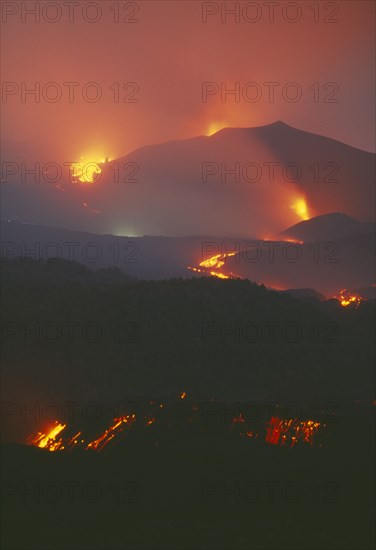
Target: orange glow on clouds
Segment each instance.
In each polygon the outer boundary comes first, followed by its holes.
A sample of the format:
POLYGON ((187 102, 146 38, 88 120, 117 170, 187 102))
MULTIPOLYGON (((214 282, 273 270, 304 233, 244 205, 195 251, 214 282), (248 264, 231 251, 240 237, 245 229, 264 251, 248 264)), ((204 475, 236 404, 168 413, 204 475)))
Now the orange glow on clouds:
POLYGON ((291 207, 299 217, 301 221, 304 221, 309 219, 310 217, 307 204, 305 198, 301 197, 297 198, 291 207))
POLYGON ((211 136, 219 131, 224 128, 228 127, 229 126, 225 123, 219 122, 212 122, 208 127, 204 135, 211 136))

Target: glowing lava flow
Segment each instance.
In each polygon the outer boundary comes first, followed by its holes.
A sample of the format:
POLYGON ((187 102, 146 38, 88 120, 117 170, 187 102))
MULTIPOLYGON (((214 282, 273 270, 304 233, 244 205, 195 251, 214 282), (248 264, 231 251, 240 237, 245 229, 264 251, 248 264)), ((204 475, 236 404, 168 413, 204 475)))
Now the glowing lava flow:
POLYGON ((84 161, 84 157, 82 155, 80 162, 71 163, 72 177, 74 183, 80 182, 83 183, 93 183, 98 176, 102 173, 101 165, 110 162, 111 158, 105 158, 100 160, 96 160, 84 161))
MULTIPOLYGON (((113 440, 118 441, 122 435, 128 432, 136 421, 136 414, 131 414, 114 418, 111 425, 95 439, 88 443, 83 437, 81 431, 76 432, 73 436, 63 438, 60 434, 68 425, 56 421, 52 429, 46 433, 39 432, 27 439, 28 444, 50 451, 63 451, 68 452, 77 447, 89 452, 93 451, 100 452, 113 440)), ((293 448, 297 444, 303 444, 314 445, 314 438, 318 430, 327 426, 315 420, 301 420, 297 418, 286 419, 272 416, 266 426, 265 443, 293 448)), ((233 417, 229 427, 231 431, 248 438, 262 440, 261 425, 247 420, 241 411, 237 416, 233 417)), ((147 429, 150 434, 156 433, 149 427, 158 422, 163 422, 163 418, 158 418, 158 414, 151 415, 148 413, 138 425, 142 429, 147 429)), ((187 416, 182 419, 190 423, 197 419, 193 418, 196 412, 196 418, 200 413, 200 408, 195 404, 191 405, 187 403, 189 407, 185 408, 187 416)), ((187 393, 183 390, 178 396, 177 401, 187 399, 187 393)), ((151 400, 150 405, 157 407, 156 413, 164 406, 151 400)), ((174 423, 168 415, 166 430, 174 423)))
POLYGON ((346 289, 342 289, 340 292, 338 298, 337 296, 333 297, 340 301, 341 306, 346 307, 350 306, 357 307, 359 306, 361 302, 365 301, 366 300, 357 294, 353 293, 352 293, 346 289))
POLYGON ((66 428, 66 424, 61 424, 56 422, 54 427, 46 434, 40 432, 35 436, 31 436, 28 441, 32 445, 47 449, 50 451, 55 451, 60 449, 64 449, 63 442, 61 438, 57 440, 57 436, 66 428))
MULTIPOLYGON (((60 451, 85 443, 84 439, 78 440, 82 433, 81 430, 64 442, 62 438, 57 439, 57 436, 65 429, 67 425, 56 422, 55 425, 47 434, 39 432, 34 436, 29 437, 27 441, 31 445, 47 449, 50 451, 60 451)), ((136 418, 134 414, 113 419, 112 425, 107 429, 96 439, 92 441, 85 446, 85 450, 91 450, 100 451, 113 439, 121 432, 128 428, 132 425, 136 418)))
POLYGON ((304 241, 295 239, 287 238, 285 239, 283 239, 282 242, 286 242, 296 244, 300 244, 300 245, 304 244, 304 241))
POLYGON ((232 273, 230 273, 227 275, 218 271, 213 271, 213 269, 220 270, 224 265, 227 257, 231 257, 235 256, 238 252, 232 251, 232 252, 220 254, 215 255, 199 263, 199 268, 187 266, 189 270, 205 274, 222 279, 235 279, 240 277, 232 273))
POLYGON ((125 428, 129 428, 131 424, 135 421, 135 415, 134 414, 125 416, 115 418, 112 425, 98 438, 87 445, 86 450, 91 449, 100 451, 106 445, 120 432, 124 430, 125 428))
POLYGON ((267 431, 265 441, 268 443, 276 445, 285 445, 290 443, 290 448, 300 441, 313 445, 313 441, 314 435, 321 425, 320 422, 316 422, 312 420, 302 421, 295 419, 284 420, 277 417, 272 417, 267 427, 267 431))
POLYGON ((225 263, 225 258, 228 257, 235 256, 236 252, 228 252, 230 253, 219 254, 212 257, 206 260, 202 261, 199 265, 203 267, 213 267, 217 269, 220 269, 225 263))

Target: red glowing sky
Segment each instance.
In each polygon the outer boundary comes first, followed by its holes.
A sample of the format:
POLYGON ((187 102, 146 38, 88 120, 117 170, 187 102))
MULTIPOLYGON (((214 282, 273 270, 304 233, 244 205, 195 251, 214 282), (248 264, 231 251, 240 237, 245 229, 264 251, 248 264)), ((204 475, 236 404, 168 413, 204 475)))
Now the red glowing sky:
POLYGON ((58 103, 34 102, 31 98, 22 104, 20 94, 8 97, 2 106, 3 115, 2 138, 21 146, 20 151, 31 158, 64 161, 78 160, 81 155, 122 156, 143 145, 205 134, 213 122, 225 126, 257 126, 283 120, 295 127, 326 135, 365 150, 374 150, 374 73, 372 69, 374 52, 374 2, 340 1, 336 23, 313 22, 314 14, 306 2, 300 2, 302 17, 298 23, 289 23, 281 18, 281 9, 287 2, 279 2, 275 12, 275 22, 270 24, 265 6, 259 23, 249 23, 242 19, 237 24, 231 17, 223 24, 219 14, 208 17, 207 23, 202 23, 202 2, 140 1, 137 24, 115 23, 108 2, 101 2, 103 17, 96 23, 85 23, 78 8, 74 22, 70 24, 65 11, 61 20, 54 24, 46 22, 35 23, 30 15, 23 24, 20 13, 8 17, 3 26, 2 81, 19 83, 80 82, 77 96, 72 104, 65 95, 58 103), (202 103, 201 90, 204 81, 246 84, 251 81, 259 83, 263 91, 262 98, 254 104, 241 99, 237 104, 232 96, 222 103, 219 94, 202 103), (297 82, 304 92, 298 103, 287 103, 277 90, 275 103, 268 102, 267 91, 262 82, 297 82), (123 83, 134 81, 140 87, 138 103, 114 103, 109 86, 115 82, 123 83), (339 85, 338 103, 314 103, 308 87, 315 83, 335 82, 339 85), (81 86, 90 81, 97 82, 103 91, 103 98, 93 105, 81 99, 81 86))

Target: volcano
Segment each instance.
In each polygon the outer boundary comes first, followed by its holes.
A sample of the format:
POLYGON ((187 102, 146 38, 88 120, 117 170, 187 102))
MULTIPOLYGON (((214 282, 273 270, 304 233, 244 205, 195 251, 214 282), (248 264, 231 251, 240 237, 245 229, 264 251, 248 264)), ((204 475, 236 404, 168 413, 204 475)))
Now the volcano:
POLYGON ((375 224, 369 223, 362 223, 344 214, 336 212, 315 217, 309 220, 300 222, 280 233, 281 238, 287 238, 309 242, 324 240, 329 240, 342 239, 354 235, 367 235, 371 236, 375 231, 375 224))
POLYGON ((374 154, 362 151, 329 138, 296 129, 280 121, 273 124, 251 128, 226 128, 209 137, 204 136, 143 147, 123 157, 104 164, 100 173, 93 183, 69 182, 69 177, 55 185, 42 180, 21 182, 20 173, 7 177, 3 187, 2 219, 12 219, 36 224, 117 235, 136 235, 194 236, 203 235, 254 238, 268 238, 309 217, 338 212, 365 222, 374 220, 374 154))

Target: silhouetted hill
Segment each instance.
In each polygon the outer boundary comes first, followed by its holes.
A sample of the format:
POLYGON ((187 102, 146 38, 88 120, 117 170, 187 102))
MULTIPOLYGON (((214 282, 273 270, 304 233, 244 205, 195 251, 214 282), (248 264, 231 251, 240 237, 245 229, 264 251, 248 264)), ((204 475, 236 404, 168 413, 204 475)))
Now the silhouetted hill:
POLYGON ((288 289, 280 292, 282 292, 288 294, 294 297, 295 298, 302 300, 314 300, 323 301, 326 299, 323 295, 312 289, 307 289, 304 288, 300 289, 288 289))
POLYGON ((282 232, 280 235, 283 238, 290 238, 305 241, 303 242, 324 241, 343 239, 352 235, 375 235, 376 224, 366 223, 362 223, 342 213, 331 213, 312 218, 308 220, 300 222, 282 232))
POLYGON ((177 395, 182 389, 199 398, 269 398, 276 394, 291 397, 297 392, 301 398, 313 398, 316 393, 331 395, 365 395, 372 386, 364 383, 372 375, 373 367, 369 370, 369 359, 372 355, 372 306, 364 302, 357 310, 349 311, 341 307, 337 301, 322 302, 297 299, 286 293, 279 293, 245 280, 222 280, 210 278, 157 281, 123 281, 110 284, 92 281, 92 275, 78 266, 59 265, 64 275, 70 269, 80 273, 79 283, 76 278, 51 276, 51 265, 32 262, 23 263, 9 260, 2 265, 2 322, 3 374, 9 383, 4 385, 12 395, 16 386, 19 400, 24 395, 60 400, 97 398, 110 403, 129 395, 177 395), (18 386, 22 378, 24 390, 18 386))
POLYGON ((9 262, 1 262, 0 266, 3 273, 14 281, 23 281, 25 274, 27 274, 29 284, 54 284, 58 285, 64 283, 97 284, 102 283, 106 284, 119 283, 135 280, 135 278, 127 275, 117 267, 113 267, 91 270, 79 263, 60 258, 56 259, 38 260, 29 259, 26 264, 25 259, 19 258, 9 262))
MULTIPOLYGON (((335 295, 343 288, 368 287, 375 283, 374 258, 375 235, 372 231, 353 233, 341 239, 333 239, 330 235, 322 240, 297 245, 283 241, 264 241, 209 237, 122 237, 111 235, 103 235, 52 228, 14 222, 1 222, 1 258, 8 259, 19 257, 46 260, 63 259, 77 261, 91 270, 115 267, 130 276, 141 279, 160 279, 196 276, 195 272, 188 270, 188 266, 197 268, 202 261, 213 255, 233 250, 238 251, 235 257, 228 257, 222 270, 273 288, 284 289, 311 288, 328 297, 335 295)), ((112 276, 116 278, 121 276, 115 270, 112 276)))

